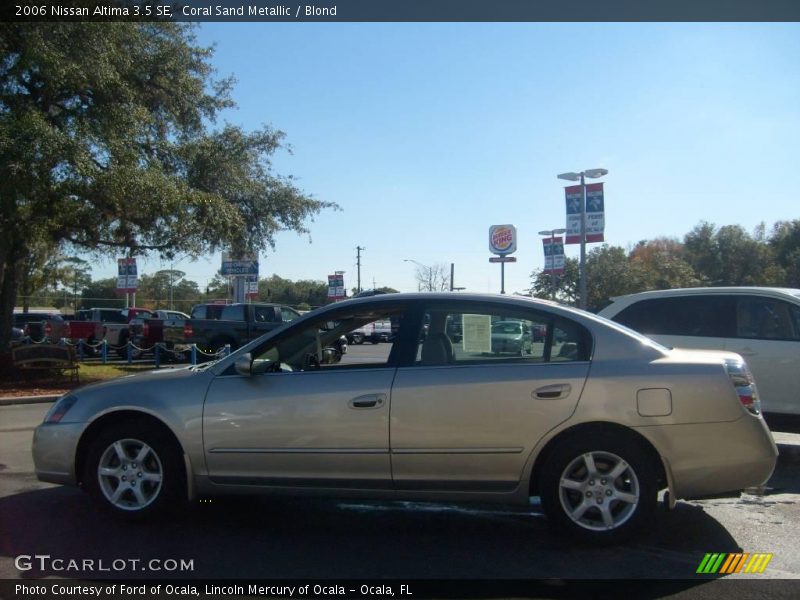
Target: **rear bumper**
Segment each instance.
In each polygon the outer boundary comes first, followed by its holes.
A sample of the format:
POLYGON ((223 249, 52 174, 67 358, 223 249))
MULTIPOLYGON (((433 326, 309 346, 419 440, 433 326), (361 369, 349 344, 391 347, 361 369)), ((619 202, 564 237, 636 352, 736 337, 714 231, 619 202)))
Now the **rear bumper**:
POLYGON ((671 474, 672 490, 675 497, 685 499, 729 496, 733 492, 764 484, 771 476, 776 464, 778 451, 771 434, 762 418, 745 415, 734 422, 656 426, 636 428, 640 433, 650 440, 658 450, 671 474))

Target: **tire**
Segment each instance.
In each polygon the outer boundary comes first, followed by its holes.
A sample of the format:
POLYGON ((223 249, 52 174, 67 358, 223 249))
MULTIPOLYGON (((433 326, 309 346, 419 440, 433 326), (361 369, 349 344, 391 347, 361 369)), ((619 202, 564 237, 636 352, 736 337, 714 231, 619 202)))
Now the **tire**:
POLYGON ((363 344, 364 340, 363 336, 360 334, 352 334, 351 338, 351 342, 354 344, 358 345, 363 344))
POLYGON ((615 544, 628 539, 644 525, 654 518, 657 501, 656 467, 640 445, 615 433, 597 432, 584 438, 574 437, 566 439, 554 449, 541 472, 540 487, 542 506, 552 525, 584 541, 600 544, 615 544), (619 472, 615 478, 603 477, 619 472))
POLYGON ((370 340, 372 344, 376 344, 380 343, 380 337, 377 335, 372 335, 370 339, 370 340))
POLYGON ((140 421, 113 425, 96 438, 89 447, 83 479, 84 486, 102 508, 122 518, 137 519, 154 516, 181 507, 185 501, 186 477, 181 451, 167 435, 150 424, 140 421))

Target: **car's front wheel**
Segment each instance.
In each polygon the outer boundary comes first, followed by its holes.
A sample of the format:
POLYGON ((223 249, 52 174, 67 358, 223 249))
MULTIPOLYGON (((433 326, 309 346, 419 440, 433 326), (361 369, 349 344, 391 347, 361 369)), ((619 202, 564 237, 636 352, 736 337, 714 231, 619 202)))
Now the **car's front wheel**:
POLYGON ((180 451, 167 435, 148 424, 140 423, 115 425, 94 440, 89 449, 83 481, 90 494, 105 508, 123 517, 135 518, 162 512, 182 504, 182 491, 185 487, 185 471, 180 451))
POLYGON ((657 483, 656 468, 638 443, 607 434, 590 434, 585 439, 573 438, 565 440, 551 454, 543 470, 540 485, 542 505, 549 519, 557 526, 584 540, 599 543, 618 543, 628 538, 654 517, 657 500, 657 483))

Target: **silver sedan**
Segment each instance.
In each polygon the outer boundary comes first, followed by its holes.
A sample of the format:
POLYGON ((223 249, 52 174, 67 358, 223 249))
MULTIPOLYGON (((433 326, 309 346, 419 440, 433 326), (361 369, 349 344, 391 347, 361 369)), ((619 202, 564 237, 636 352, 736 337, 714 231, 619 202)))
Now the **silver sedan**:
POLYGON ((630 330, 586 312, 521 297, 456 294, 389 294, 345 301, 311 312, 214 363, 180 369, 167 369, 83 387, 60 398, 35 432, 33 450, 37 475, 43 481, 82 486, 104 507, 124 517, 144 518, 179 506, 195 497, 230 493, 319 494, 346 497, 526 503, 536 495, 553 524, 584 540, 617 543, 653 520, 659 490, 668 489, 667 501, 724 495, 766 482, 775 466, 777 449, 760 413, 757 389, 742 357, 731 353, 670 350, 630 330), (340 336, 378 321, 391 322, 392 342, 341 355, 333 347, 340 336), (497 351, 493 323, 511 321, 543 334, 521 355, 497 351))

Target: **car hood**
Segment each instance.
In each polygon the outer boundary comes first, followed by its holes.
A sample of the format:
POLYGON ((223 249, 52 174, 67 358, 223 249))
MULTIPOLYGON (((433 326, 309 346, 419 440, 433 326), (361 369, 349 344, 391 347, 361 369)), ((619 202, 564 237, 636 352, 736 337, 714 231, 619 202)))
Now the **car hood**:
POLYGON ((194 370, 188 368, 164 369, 129 375, 80 387, 68 393, 78 400, 66 416, 72 422, 88 422, 109 411, 122 410, 141 410, 165 419, 170 415, 181 413, 194 415, 201 412, 206 391, 214 376, 209 370, 194 370))

